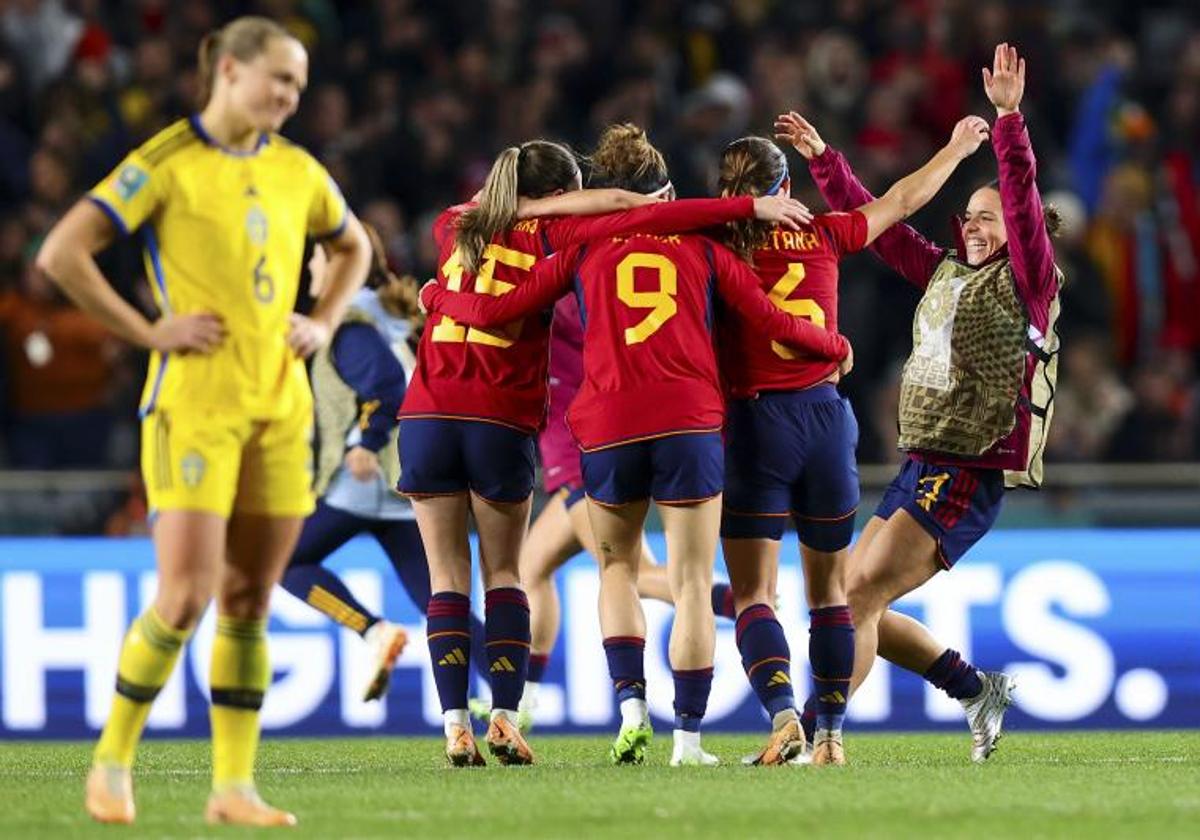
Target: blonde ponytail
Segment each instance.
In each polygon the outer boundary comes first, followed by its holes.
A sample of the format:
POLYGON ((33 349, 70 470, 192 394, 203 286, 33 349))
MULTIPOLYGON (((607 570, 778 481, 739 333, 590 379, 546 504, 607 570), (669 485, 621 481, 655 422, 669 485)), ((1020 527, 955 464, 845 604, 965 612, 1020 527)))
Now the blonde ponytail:
POLYGON ((198 83, 198 107, 202 110, 206 107, 215 90, 217 65, 221 57, 228 54, 243 62, 251 61, 263 52, 272 39, 293 37, 282 25, 271 19, 259 16, 244 16, 235 19, 224 26, 208 33, 201 40, 198 51, 197 67, 198 83))
POLYGON ((517 214, 520 148, 515 146, 503 150, 496 159, 484 183, 478 205, 462 215, 459 221, 456 242, 462 267, 467 272, 473 274, 478 271, 484 249, 495 235, 510 228, 515 222, 517 214))

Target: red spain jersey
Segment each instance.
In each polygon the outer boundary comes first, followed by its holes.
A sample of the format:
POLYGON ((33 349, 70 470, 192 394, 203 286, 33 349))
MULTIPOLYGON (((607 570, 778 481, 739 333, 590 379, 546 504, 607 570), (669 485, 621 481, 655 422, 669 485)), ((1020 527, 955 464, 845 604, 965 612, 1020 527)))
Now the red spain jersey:
MULTIPOLYGON (((799 231, 773 230, 766 245, 754 252, 754 270, 759 279, 761 289, 779 309, 807 319, 833 333, 837 332, 839 260, 843 255, 861 250, 865 245, 867 233, 866 219, 860 211, 821 214, 799 231)), ((730 396, 734 398, 751 397, 760 392, 803 389, 826 380, 837 368, 837 363, 826 358, 797 352, 764 335, 758 322, 736 315, 721 319, 719 344, 722 370, 730 396)))
POLYGON ((543 308, 575 285, 584 324, 584 381, 567 414, 570 428, 583 449, 592 450, 646 438, 722 428, 725 410, 711 335, 715 294, 769 336, 805 352, 835 360, 846 357, 847 343, 839 336, 776 308, 758 288, 759 280, 732 252, 704 237, 692 235, 639 236, 613 237, 568 249, 538 265, 531 283, 502 298, 452 293, 435 286, 422 291, 426 307, 483 327, 543 308))
MULTIPOLYGON (((547 404, 548 319, 538 315, 508 320, 487 328, 462 324, 445 315, 431 315, 418 347, 417 366, 399 413, 401 417, 446 417, 487 420, 531 432, 541 426, 547 404)), ((496 238, 484 249, 479 272, 474 276, 462 269, 455 241, 457 219, 470 205, 460 205, 444 211, 434 223, 434 236, 439 248, 438 283, 453 291, 475 292, 500 299, 529 281, 534 264, 550 253, 571 244, 635 231, 668 232, 703 228, 753 216, 753 199, 742 197, 731 199, 703 199, 655 204, 601 216, 561 217, 523 221, 496 238)))

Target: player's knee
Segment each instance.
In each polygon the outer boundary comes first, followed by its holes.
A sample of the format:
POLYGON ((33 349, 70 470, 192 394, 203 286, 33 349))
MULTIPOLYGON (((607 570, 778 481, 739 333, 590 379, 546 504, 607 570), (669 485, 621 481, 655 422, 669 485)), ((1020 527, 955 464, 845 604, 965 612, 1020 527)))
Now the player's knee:
POLYGON ((245 579, 230 575, 224 580, 218 598, 220 614, 234 618, 250 620, 262 618, 267 615, 273 586, 271 582, 245 579))
POLYGON ((808 574, 806 569, 805 581, 806 593, 810 609, 839 605, 847 603, 847 588, 842 576, 837 570, 822 570, 815 574, 808 574))
POLYGON ((739 612, 747 607, 760 603, 770 605, 773 601, 768 580, 763 576, 755 574, 739 574, 735 575, 731 574, 730 583, 736 610, 739 612))
POLYGON ((481 571, 482 580, 485 590, 500 588, 521 588, 522 584, 521 577, 515 567, 489 568, 485 566, 481 571))
POLYGON ((678 581, 671 587, 677 611, 682 607, 693 607, 702 608, 711 614, 711 591, 712 585, 711 580, 705 581, 698 575, 694 577, 688 576, 678 581))
POLYGON ((165 623, 177 630, 189 630, 197 624, 213 596, 211 589, 194 583, 190 584, 173 586, 162 583, 155 600, 155 610, 165 623))
POLYGON ((846 599, 855 618, 856 623, 860 620, 866 620, 869 616, 881 614, 888 605, 880 581, 876 580, 870 575, 855 571, 848 574, 845 587, 846 599))

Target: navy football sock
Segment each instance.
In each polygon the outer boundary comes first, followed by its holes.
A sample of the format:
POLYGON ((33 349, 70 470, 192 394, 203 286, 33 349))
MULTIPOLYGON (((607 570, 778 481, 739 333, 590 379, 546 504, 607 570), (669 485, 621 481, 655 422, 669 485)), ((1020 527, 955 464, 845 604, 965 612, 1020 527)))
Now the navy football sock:
POLYGON ((644 656, 645 641, 643 637, 622 636, 604 638, 604 647, 609 671, 618 702, 633 698, 645 700, 644 656))
POLYGON ((540 683, 544 680, 544 675, 549 659, 549 654, 531 654, 529 660, 527 682, 540 683))
POLYGON ((469 596, 454 592, 439 592, 432 595, 427 608, 427 638, 434 677, 443 711, 467 708, 467 701, 471 640, 470 601, 469 596))
POLYGON ((854 629, 849 608, 845 605, 840 605, 810 610, 810 659, 814 683, 813 692, 816 698, 816 728, 837 731, 841 730, 845 715, 854 663, 854 629))
POLYGON ((517 710, 525 685, 530 647, 530 612, 526 595, 520 588, 507 587, 489 590, 485 597, 485 620, 490 677, 493 699, 493 709, 517 710))
POLYGON ((803 710, 800 716, 800 724, 806 739, 811 745, 814 739, 816 727, 816 700, 815 695, 810 694, 804 704, 803 710))
POLYGON ((309 604, 344 626, 362 635, 380 619, 357 600, 337 575, 319 565, 294 565, 287 568, 280 584, 290 593, 309 604))
POLYGON ((924 674, 924 678, 932 684, 943 690, 952 698, 961 700, 973 698, 979 695, 983 687, 978 671, 969 663, 962 659, 960 654, 955 650, 947 649, 924 674))
POLYGON ((736 618, 736 614, 733 593, 730 584, 721 582, 713 583, 711 594, 711 600, 714 616, 727 618, 732 620, 736 618))
POLYGON ((736 625, 736 638, 744 669, 753 689, 764 708, 772 718, 781 711, 794 708, 795 702, 790 674, 790 650, 783 629, 770 606, 755 603, 738 614, 736 625))
POLYGON ((676 716, 674 728, 691 732, 699 732, 702 720, 705 714, 710 693, 713 675, 713 667, 699 669, 685 670, 672 669, 675 690, 674 707, 676 716))

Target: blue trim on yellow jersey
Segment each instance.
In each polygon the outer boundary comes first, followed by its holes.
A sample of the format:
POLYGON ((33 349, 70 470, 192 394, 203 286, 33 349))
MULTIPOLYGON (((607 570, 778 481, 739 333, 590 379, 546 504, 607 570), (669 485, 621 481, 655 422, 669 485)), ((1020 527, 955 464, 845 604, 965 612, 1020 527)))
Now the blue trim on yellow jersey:
MULTIPOLYGON (((146 250, 150 257, 156 285, 159 289, 164 315, 170 314, 171 310, 158 244, 152 226, 146 225, 142 229, 146 250)), ((146 403, 139 410, 139 417, 143 418, 153 411, 160 391, 169 359, 169 353, 163 351, 160 355, 160 362, 150 396, 146 403)))
POLYGON ((347 227, 350 214, 348 207, 345 207, 343 217, 341 223, 335 228, 330 231, 323 233, 311 235, 311 238, 317 241, 333 239, 340 237, 347 227))
POLYGON ((142 228, 143 235, 146 249, 150 256, 156 284, 159 290, 165 314, 170 314, 171 308, 166 286, 165 276, 162 266, 159 247, 152 227, 148 225, 142 228))
POLYGON ((129 232, 123 220, 112 205, 103 199, 95 195, 90 194, 85 196, 102 211, 111 220, 122 235, 128 235, 129 232))
POLYGON ((231 149, 222 145, 206 131, 199 119, 200 114, 193 114, 187 118, 190 125, 200 139, 208 145, 228 155, 236 157, 251 157, 257 155, 262 148, 269 143, 269 136, 266 132, 261 134, 253 150, 245 151, 231 149))

